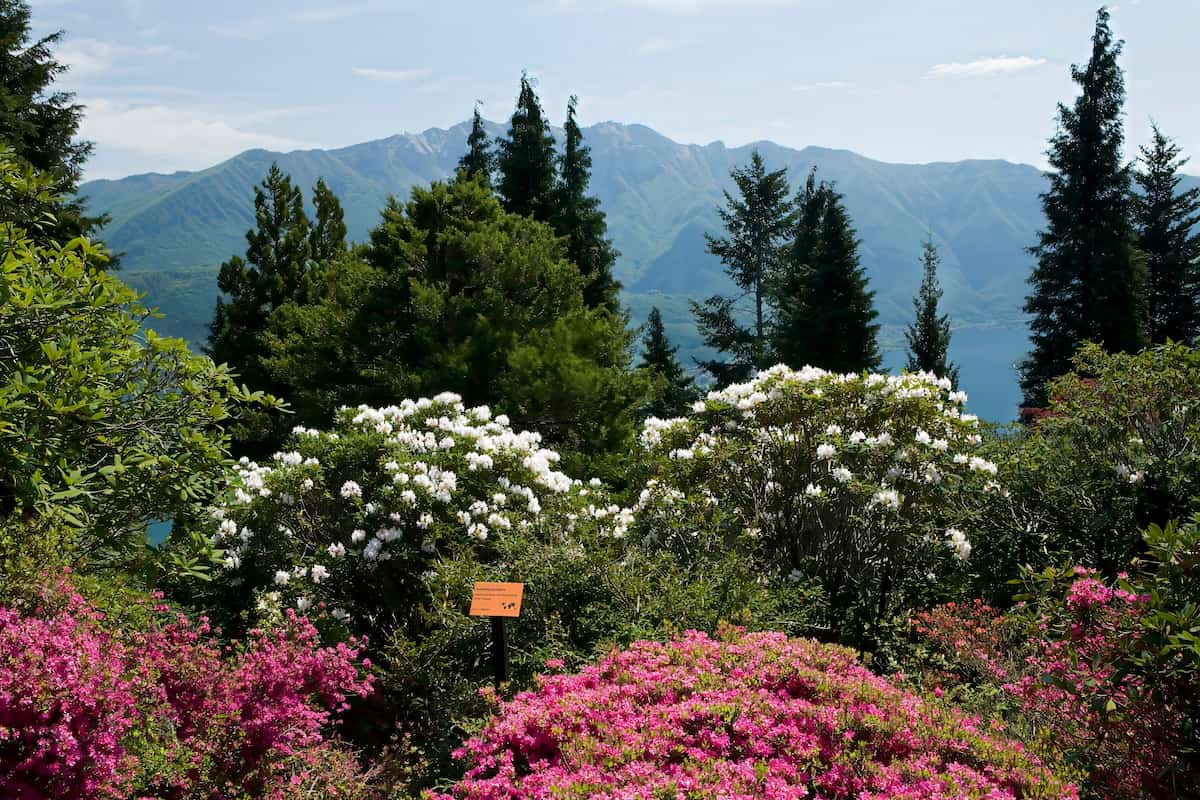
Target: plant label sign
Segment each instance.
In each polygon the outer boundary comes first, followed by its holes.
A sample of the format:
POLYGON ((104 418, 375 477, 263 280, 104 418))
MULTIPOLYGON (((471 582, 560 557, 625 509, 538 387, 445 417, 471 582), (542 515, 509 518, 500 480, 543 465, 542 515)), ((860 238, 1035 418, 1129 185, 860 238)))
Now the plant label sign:
POLYGON ((515 618, 519 616, 522 602, 524 583, 475 582, 472 600, 469 612, 469 616, 504 617, 515 618))

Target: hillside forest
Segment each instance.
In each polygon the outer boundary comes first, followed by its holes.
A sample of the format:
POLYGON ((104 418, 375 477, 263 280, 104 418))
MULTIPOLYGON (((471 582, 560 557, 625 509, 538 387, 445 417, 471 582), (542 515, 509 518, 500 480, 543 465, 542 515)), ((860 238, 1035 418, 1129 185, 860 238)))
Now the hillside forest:
POLYGON ((1170 798, 1200 795, 1200 192, 1182 174, 1187 155, 1161 130, 1136 154, 1125 153, 1123 46, 1100 8, 1085 59, 1070 70, 1078 96, 1058 107, 1036 231, 1028 242, 1023 311, 1030 330, 1014 424, 987 423, 974 413, 950 347, 958 330, 946 306, 944 243, 928 229, 911 244, 918 280, 904 306, 903 367, 885 372, 879 291, 864 261, 854 202, 819 164, 793 171, 754 147, 733 167, 701 242, 724 276, 683 305, 699 349, 685 359, 666 310, 652 305, 635 327, 575 96, 556 136, 531 76, 521 75, 512 116, 498 134, 477 108, 452 172, 386 198, 363 237, 351 236, 345 198, 321 174, 301 183, 278 164, 263 164, 250 197, 254 224, 210 274, 217 292, 200 345, 156 332, 163 321, 124 280, 130 261, 152 257, 105 244, 114 224, 79 184, 92 146, 77 135, 87 109, 56 85, 61 32, 35 40, 25 0, 0 1, 0 798, 421 798, 425 800, 540 798, 1170 798), (522 582, 520 617, 507 621, 505 675, 493 675, 496 625, 468 613, 476 582, 522 582))

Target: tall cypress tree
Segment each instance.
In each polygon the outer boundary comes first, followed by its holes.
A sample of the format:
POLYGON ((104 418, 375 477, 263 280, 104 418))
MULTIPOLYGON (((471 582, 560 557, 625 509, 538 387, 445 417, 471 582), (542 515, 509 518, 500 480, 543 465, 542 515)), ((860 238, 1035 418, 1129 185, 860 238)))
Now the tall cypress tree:
POLYGON ((909 349, 909 354, 906 368, 911 371, 931 372, 939 376, 949 378, 955 387, 958 382, 958 367, 948 362, 948 351, 951 337, 949 317, 945 314, 939 314, 939 302, 944 293, 936 277, 940 259, 931 233, 925 242, 922 255, 923 279, 917 295, 913 300, 915 319, 908 327, 905 334, 909 349))
POLYGON ((247 248, 245 258, 237 256, 222 264, 218 276, 218 286, 224 297, 218 297, 207 350, 216 362, 229 364, 239 375, 240 380, 254 388, 268 388, 266 375, 260 364, 264 349, 262 338, 270 315, 276 308, 299 295, 311 266, 310 222, 304 211, 300 189, 292 184, 291 178, 273 164, 261 186, 255 187, 255 227, 246 232, 247 248))
POLYGON ((794 367, 810 365, 838 372, 853 372, 877 368, 880 362, 877 340, 879 325, 875 323, 874 292, 867 289, 868 280, 858 257, 858 242, 840 194, 829 183, 817 181, 814 169, 796 199, 798 209, 793 241, 770 286, 771 301, 778 311, 770 335, 777 357, 794 367))
MULTIPOLYGON (((85 108, 76 102, 74 93, 53 90, 52 83, 67 70, 67 66, 55 60, 53 50, 62 40, 63 32, 59 31, 35 40, 31 37, 29 5, 24 0, 0 0, 0 143, 12 149, 17 156, 40 172, 53 176, 55 193, 65 198, 73 197, 82 173, 83 166, 93 149, 93 143, 75 138, 85 108)), ((106 221, 106 217, 92 217, 85 214, 83 201, 77 198, 56 201, 55 223, 46 229, 46 238, 61 241, 89 234, 106 221)))
POLYGON ((1152 343, 1162 343, 1168 340, 1190 343, 1200 334, 1200 234, 1192 233, 1200 224, 1200 187, 1178 192, 1181 177, 1179 171, 1190 159, 1180 157, 1179 147, 1154 125, 1152 146, 1140 148, 1141 168, 1134 174, 1142 192, 1134 195, 1133 202, 1138 249, 1145 255, 1147 274, 1146 296, 1147 300, 1148 336, 1152 343))
POLYGON ((1027 408, 1045 406, 1047 380, 1069 371, 1073 354, 1084 341, 1094 341, 1110 351, 1135 351, 1145 344, 1144 270, 1133 246, 1129 169, 1122 158, 1123 134, 1124 75, 1117 62, 1123 45, 1113 38, 1106 8, 1098 11, 1090 58, 1085 67, 1072 66, 1072 77, 1082 91, 1071 108, 1058 104, 1058 130, 1049 142, 1049 188, 1041 195, 1047 226, 1030 252, 1038 260, 1029 280, 1032 289, 1024 308, 1032 317, 1030 325, 1033 350, 1021 367, 1021 384, 1027 408))
POLYGON ((467 140, 468 151, 461 157, 457 168, 464 174, 467 179, 477 179, 490 188, 492 184, 492 175, 495 169, 496 158, 491 148, 491 143, 484 127, 483 120, 477 103, 474 110, 472 121, 472 128, 467 140))
POLYGON ((539 100, 527 75, 522 73, 517 104, 511 119, 507 138, 501 138, 498 142, 497 164, 499 172, 498 188, 504 209, 508 212, 546 222, 554 218, 555 161, 554 140, 539 100))
POLYGON ((313 201, 315 217, 309 236, 311 258, 316 262, 321 263, 327 262, 346 250, 347 228, 344 221, 344 211, 337 196, 329 188, 323 179, 319 178, 313 190, 313 201))
POLYGON ((584 302, 589 307, 604 307, 616 312, 619 308, 617 293, 621 285, 613 278, 612 269, 618 254, 608 239, 605 215, 600 209, 598 199, 587 195, 591 166, 590 150, 583 142, 583 135, 576 119, 577 98, 571 95, 567 109, 564 150, 559 162, 559 178, 556 190, 556 211, 553 222, 556 233, 566 239, 568 257, 579 269, 584 278, 584 302))
POLYGON ((793 205, 788 196, 790 191, 786 178, 786 169, 768 172, 760 154, 754 150, 749 167, 732 169, 731 175, 738 193, 737 198, 725 191, 726 207, 718 210, 728 235, 720 238, 705 234, 709 252, 721 259, 729 276, 742 293, 739 297, 712 296, 702 304, 691 302, 697 326, 706 345, 730 357, 698 362, 720 384, 746 380, 756 370, 768 366, 775 356, 767 336, 771 318, 766 284, 780 264, 782 247, 793 225, 793 205), (744 325, 739 318, 745 311, 739 304, 749 299, 750 326, 744 325))
POLYGON ((645 408, 645 416, 668 418, 682 415, 699 394, 691 376, 686 374, 676 357, 678 346, 672 346, 666 334, 660 311, 654 306, 649 313, 643 338, 643 357, 637 368, 647 370, 655 379, 658 385, 651 401, 645 408))

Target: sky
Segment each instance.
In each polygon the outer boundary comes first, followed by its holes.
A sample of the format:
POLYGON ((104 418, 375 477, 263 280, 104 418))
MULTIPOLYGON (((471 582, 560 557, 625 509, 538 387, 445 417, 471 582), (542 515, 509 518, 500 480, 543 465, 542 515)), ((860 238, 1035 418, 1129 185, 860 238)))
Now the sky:
MULTIPOLYGON (((88 107, 81 134, 97 143, 86 178, 205 168, 253 147, 281 150, 336 147, 463 122, 478 100, 487 119, 504 120, 511 114, 522 69, 533 77, 551 122, 561 124, 568 96, 578 94, 580 121, 642 123, 679 142, 705 144, 719 139, 731 147, 765 139, 796 148, 811 145, 848 149, 882 161, 917 163, 991 157, 1044 166, 1046 141, 1054 130, 1056 103, 1074 98, 1069 65, 1087 60, 1097 0, 431 0, 30 0, 35 34, 66 30, 57 57, 71 68, 58 82, 88 107)), ((1152 119, 1188 153, 1200 153, 1200 113, 1196 85, 1200 0, 1123 0, 1112 6, 1114 32, 1126 41, 1128 157, 1147 140, 1152 119)), ((1200 157, 1184 171, 1200 175, 1200 157)))

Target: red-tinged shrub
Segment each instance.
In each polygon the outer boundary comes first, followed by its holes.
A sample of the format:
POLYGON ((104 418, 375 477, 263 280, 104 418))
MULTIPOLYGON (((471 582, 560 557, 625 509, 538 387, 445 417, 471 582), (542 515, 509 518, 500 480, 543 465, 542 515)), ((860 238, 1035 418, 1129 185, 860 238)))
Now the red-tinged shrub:
POLYGON ((949 659, 950 670, 976 686, 990 686, 1002 692, 1034 735, 1051 743, 1087 774, 1087 785, 1098 796, 1115 799, 1177 797, 1181 779, 1176 762, 1183 746, 1184 720, 1173 687, 1160 685, 1159 676, 1136 668, 1132 656, 1146 649, 1143 639, 1149 598, 1131 591, 1128 584, 1112 586, 1098 579, 1093 571, 1078 567, 1065 573, 1048 570, 1032 578, 1039 591, 1031 603, 1005 615, 979 602, 972 605, 949 605, 916 615, 915 628, 949 659))
POLYGON ((362 781, 352 756, 327 735, 351 696, 370 692, 372 677, 360 675, 356 643, 321 648, 313 624, 292 614, 278 629, 253 631, 246 642, 223 646, 214 639, 206 621, 194 623, 160 605, 149 611, 152 624, 140 631, 120 630, 64 583, 46 595, 47 607, 31 615, 0 607, 0 796, 34 800, 45 798, 117 798, 150 795, 163 798, 288 797, 362 794, 362 781))
POLYGON ((772 633, 749 634, 732 629, 718 640, 693 631, 667 644, 640 641, 576 675, 542 677, 539 687, 502 704, 497 715, 457 754, 470 765, 466 776, 449 795, 433 795, 434 800, 505 800, 714 797, 736 800, 808 797, 839 798, 1075 798, 1077 792, 995 727, 984 728, 977 718, 942 709, 896 687, 862 667, 852 650, 772 633))

